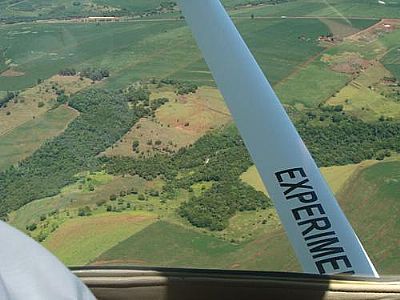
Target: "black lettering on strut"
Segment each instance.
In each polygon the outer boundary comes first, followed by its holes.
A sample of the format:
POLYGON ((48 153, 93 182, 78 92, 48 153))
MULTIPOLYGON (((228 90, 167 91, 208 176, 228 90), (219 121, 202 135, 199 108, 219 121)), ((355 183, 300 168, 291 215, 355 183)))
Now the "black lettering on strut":
POLYGON ((313 255, 313 258, 318 258, 326 256, 344 252, 344 249, 341 247, 327 247, 338 243, 339 243, 339 239, 336 237, 332 238, 329 238, 312 242, 308 243, 307 246, 310 247, 310 252, 313 253, 318 253, 313 255))
POLYGON ((352 265, 348 256, 339 254, 345 254, 345 249, 341 246, 341 242, 335 231, 331 230, 332 226, 331 222, 323 206, 323 202, 319 198, 312 185, 304 169, 300 167, 280 171, 275 173, 275 175, 281 188, 286 200, 288 200, 291 206, 298 204, 302 204, 296 207, 291 209, 292 216, 301 230, 304 241, 319 273, 322 274, 330 273, 337 274, 355 274, 352 265))
POLYGON ((306 189, 313 189, 313 187, 305 184, 309 182, 309 179, 305 179, 297 183, 281 183, 280 186, 283 187, 288 187, 288 189, 284 191, 284 195, 286 195, 290 193, 296 189, 301 189, 299 188, 306 189))
POLYGON ((331 228, 331 224, 328 218, 329 217, 323 217, 319 218, 311 219, 304 221, 298 222, 299 227, 300 226, 307 225, 308 223, 309 227, 302 232, 303 237, 304 236, 308 234, 315 229, 316 230, 323 231, 331 228))

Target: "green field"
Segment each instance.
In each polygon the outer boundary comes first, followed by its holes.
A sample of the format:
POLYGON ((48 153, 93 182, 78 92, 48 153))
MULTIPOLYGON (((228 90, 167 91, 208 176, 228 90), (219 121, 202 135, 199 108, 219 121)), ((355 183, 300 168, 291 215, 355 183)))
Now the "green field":
POLYGON ((1 47, 0 49, 0 74, 7 69, 7 67, 4 51, 1 47))
MULTIPOLYGON (((63 68, 73 66, 80 69, 86 66, 99 66, 107 68, 112 72, 107 87, 123 87, 137 80, 154 77, 173 77, 179 79, 199 81, 201 83, 212 84, 212 79, 191 36, 183 21, 171 21, 169 22, 155 22, 102 24, 98 26, 94 24, 30 24, 7 26, 0 26, 0 42, 7 47, 6 57, 11 60, 16 71, 24 72, 25 76, 15 77, 0 77, 0 90, 18 90, 32 85, 40 78, 47 78, 63 68)), ((305 20, 238 20, 238 26, 263 69, 267 72, 269 79, 274 83, 289 75, 294 68, 322 50, 316 40, 318 36, 327 32, 327 26, 316 19, 305 20), (307 41, 301 41, 297 38, 307 31, 307 41), (267 37, 260 40, 260 36, 267 37)))
MULTIPOLYGON (((309 19, 297 20, 299 19, 277 20, 254 20, 242 19, 237 21, 237 25, 245 40, 263 70, 272 84, 275 84, 281 80, 289 76, 296 67, 307 61, 307 59, 320 53, 323 49, 318 43, 317 38, 328 31, 328 27, 320 21, 316 19, 309 19), (298 38, 304 34, 304 41, 298 38)), ((175 76, 185 78, 192 80, 199 76, 203 78, 211 76, 204 73, 200 73, 208 71, 207 66, 198 59, 192 64, 188 65, 186 69, 180 70, 175 73, 175 76)))
MULTIPOLYGON (((0 26, 0 40, 8 49, 5 56, 17 65, 15 69, 24 72, 26 76, 16 77, 0 77, 0 90, 17 90, 31 86, 36 83, 38 78, 47 78, 65 68, 74 66, 78 69, 88 66, 104 67, 109 68, 114 79, 118 76, 117 71, 122 72, 127 60, 131 63, 131 68, 136 64, 148 62, 153 56, 155 65, 160 60, 160 50, 166 50, 158 47, 166 47, 167 40, 160 37, 160 44, 155 49, 156 44, 149 44, 148 40, 153 38, 158 39, 159 35, 173 36, 178 28, 183 26, 183 22, 140 24, 135 23, 119 24, 109 24, 98 26, 94 24, 36 24, 12 26, 0 26), (115 60, 118 56, 121 60, 115 60)), ((136 80, 140 79, 145 75, 137 70, 129 74, 136 76, 136 80)), ((120 83, 125 86, 132 81, 120 83)), ((149 64, 149 69, 155 66, 149 64)))
POLYGON ((27 122, 11 131, 10 133, 0 136, 0 146, 1 150, 0 155, 0 171, 30 156, 35 150, 39 148, 44 141, 60 134, 66 127, 78 114, 77 112, 64 106, 60 106, 59 108, 52 110, 33 120, 27 122))
MULTIPOLYGON (((200 84, 215 86, 212 77, 184 22, 172 20, 168 21, 103 24, 40 24, 5 26, 0 26, 0 41, 4 41, 7 47, 6 57, 16 65, 13 69, 26 74, 18 77, 0 77, 0 90, 18 90, 32 85, 40 78, 47 78, 66 66, 74 66, 78 69, 88 66, 100 66, 110 70, 111 76, 104 85, 111 88, 122 88, 135 81, 147 78, 171 78, 194 81, 200 84), (33 39, 35 46, 31 47, 33 39)), ((315 19, 237 19, 237 26, 271 83, 277 86, 277 92, 284 103, 292 104, 301 103, 307 106, 315 106, 328 98, 331 94, 345 85, 348 80, 348 76, 330 70, 323 64, 318 61, 318 56, 324 49, 317 40, 319 36, 325 34, 331 30, 332 23, 315 19), (324 85, 314 86, 315 77, 324 80, 324 85)), ((352 32, 373 24, 374 20, 354 20, 354 24, 345 24, 352 32)))
POLYGON ((116 8, 110 7, 97 6, 95 2, 91 0, 70 1, 68 0, 29 0, 18 1, 9 0, 0 1, 0 10, 2 13, 0 16, 8 20, 24 20, 57 18, 69 16, 76 16, 97 15, 103 13, 111 12, 116 10, 116 8))
POLYGON ((376 63, 345 87, 327 101, 327 104, 332 105, 343 105, 346 112, 366 121, 372 121, 377 120, 382 116, 397 119, 400 117, 400 103, 394 99, 383 94, 384 89, 389 89, 383 82, 384 78, 393 76, 381 63, 376 63))
POLYGON ((327 99, 336 91, 346 85, 350 78, 347 74, 343 74, 332 71, 328 67, 317 61, 312 63, 301 70, 276 87, 276 92, 283 103, 294 105, 300 103, 308 107, 315 107, 322 102, 327 99), (317 79, 324 84, 316 84, 317 79))
MULTIPOLYGON (((301 1, 292 1, 281 3, 277 5, 254 6, 249 8, 243 7, 238 10, 233 10, 232 14, 249 15, 252 13, 263 16, 301 16, 305 15, 312 16, 345 17, 373 17, 378 18, 382 17, 393 18, 400 16, 398 12, 400 5, 398 0, 389 1, 386 5, 381 5, 373 0, 358 0, 349 2, 345 0, 331 0, 327 1, 319 0, 303 0, 301 1)), ((5 0, 0 3, 0 9, 3 9, 5 17, 39 17, 43 18, 69 16, 84 15, 88 13, 95 14, 114 12, 117 10, 118 13, 139 15, 149 11, 153 11, 160 7, 161 0, 137 0, 133 2, 126 0, 101 0, 79 1, 80 5, 73 5, 73 2, 65 0, 59 0, 53 1, 45 0, 23 1, 15 3, 10 0, 5 0)), ((244 0, 222 0, 223 4, 229 9, 248 3, 250 1, 244 0)))
POLYGON ((400 193, 400 162, 396 161, 394 162, 385 162, 377 164, 366 169, 356 177, 349 181, 346 187, 339 193, 338 197, 346 214, 364 245, 372 260, 380 273, 385 274, 398 274, 400 265, 399 254, 398 235, 400 228, 399 214, 400 212, 400 204, 398 200, 400 193))
MULTIPOLYGON (((365 161, 358 164, 352 164, 343 166, 321 167, 320 170, 328 184, 331 189, 335 194, 340 191, 345 184, 354 173, 359 171, 377 162, 372 160, 370 161, 365 161)), ((240 178, 245 182, 253 187, 257 190, 267 194, 267 191, 255 166, 251 166, 246 172, 242 174, 240 178)))
POLYGON ((103 5, 106 5, 119 8, 121 9, 125 9, 140 14, 150 10, 158 8, 160 6, 161 0, 137 0, 133 1, 125 0, 94 0, 95 3, 103 5))
POLYGON ((130 212, 128 213, 116 213, 112 215, 108 214, 104 215, 101 214, 80 219, 69 220, 48 239, 42 244, 62 260, 66 265, 83 265, 88 263, 95 257, 106 251, 127 238, 154 222, 155 216, 150 214, 130 212))
POLYGON ((382 61, 386 68, 396 77, 399 82, 400 80, 400 49, 399 47, 395 47, 384 57, 382 61))
POLYGON ((250 241, 238 244, 223 240, 163 221, 153 224, 110 249, 94 260, 94 264, 122 264, 179 267, 213 268, 273 271, 289 271, 300 270, 298 265, 285 235, 281 228, 262 232, 250 241))
POLYGON ((390 18, 396 18, 400 17, 400 1, 396 0, 391 1, 386 5, 380 5, 376 0, 357 0, 353 1, 341 0, 304 0, 302 1, 293 1, 272 6, 256 7, 241 10, 235 14, 243 16, 248 16, 252 13, 258 16, 294 16, 292 17, 301 16, 336 17, 346 19, 351 17, 390 18))
POLYGON ((237 249, 238 246, 209 236, 205 234, 195 233, 197 232, 176 225, 161 221, 154 224, 139 232, 103 254, 96 259, 96 261, 106 261, 121 260, 132 264, 149 265, 191 267, 214 267, 225 263, 223 258, 229 253, 237 249))

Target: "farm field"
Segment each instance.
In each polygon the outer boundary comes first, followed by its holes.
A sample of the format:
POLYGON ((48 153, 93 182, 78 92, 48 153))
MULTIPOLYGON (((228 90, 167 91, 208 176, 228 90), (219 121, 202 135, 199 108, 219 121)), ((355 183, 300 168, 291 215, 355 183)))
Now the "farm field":
POLYGON ((343 105, 345 111, 346 111, 353 115, 366 121, 371 121, 379 119, 382 116, 397 119, 400 117, 400 102, 397 101, 389 96, 383 94, 384 89, 387 84, 384 83, 384 78, 389 78, 393 75, 382 65, 378 63, 369 68, 357 78, 344 88, 338 93, 326 102, 330 105, 343 105))
POLYGON ((307 0, 305 1, 291 1, 277 5, 260 7, 252 7, 238 11, 233 15, 248 16, 252 13, 258 16, 273 16, 277 17, 286 16, 294 16, 292 17, 305 16, 332 17, 337 17, 347 21, 347 18, 351 17, 384 18, 400 18, 400 1, 391 1, 389 5, 380 5, 377 1, 371 0, 358 0, 354 1, 338 0, 331 0, 327 1, 319 0, 307 0))
MULTIPOLYGON (((337 194, 336 193, 340 191, 353 174, 378 162, 372 160, 370 161, 364 161, 358 164, 353 164, 342 166, 323 167, 319 169, 328 183, 333 193, 337 194)), ((257 170, 255 166, 251 166, 246 172, 241 175, 240 179, 253 187, 257 190, 262 192, 268 195, 263 183, 257 170)))
MULTIPOLYGON (((222 98, 185 22, 176 9, 162 8, 168 1, 152 0, 18 1, 0 1, 0 52, 0 214, 3 219, 41 243, 68 265, 133 265, 212 268, 271 271, 301 271, 276 212, 222 98), (80 16, 122 16, 114 22, 90 22, 80 16)), ((394 274, 399 269, 398 212, 399 179, 400 83, 400 0, 380 4, 375 0, 291 0, 275 4, 247 5, 249 0, 224 0, 223 2, 319 165, 328 166, 320 169, 381 274, 394 274)))
MULTIPOLYGON (((252 225, 244 230, 251 228, 252 236, 243 242, 234 241, 221 243, 221 240, 215 240, 213 246, 207 245, 214 239, 208 235, 164 222, 155 223, 105 252, 96 259, 96 264, 122 264, 197 267, 203 267, 237 269, 292 271, 300 270, 283 230, 277 221, 269 219, 270 226, 260 227, 256 231, 252 225), (162 240, 153 238, 163 236, 162 240), (203 252, 205 246, 208 252, 203 252), (191 256, 187 253, 197 253, 191 256), (281 256, 282 251, 287 255, 281 256), (213 253, 208 257, 206 253, 213 253)), ((350 221, 354 225, 355 229, 381 274, 394 274, 398 269, 396 233, 397 224, 396 211, 400 208, 394 202, 399 192, 397 182, 399 161, 389 161, 387 162, 366 162, 359 165, 341 167, 336 169, 330 168, 325 170, 327 178, 335 173, 345 174, 346 182, 335 182, 340 203, 350 221), (381 239, 388 239, 392 241, 388 249, 380 251, 381 239), (373 232, 382 232, 378 237, 374 236, 373 232), (383 176, 377 183, 376 176, 383 176), (372 192, 370 198, 364 196, 372 192)), ((236 218, 249 218, 240 214, 236 218)), ((254 220, 255 213, 249 213, 254 220)), ((236 224, 245 224, 236 220, 236 224)))
POLYGON ((105 5, 121 9, 125 9, 131 11, 132 11, 138 14, 141 14, 152 9, 155 9, 159 7, 161 1, 157 0, 139 0, 135 1, 123 0, 94 0, 94 2, 101 5, 105 5))
POLYGON ((147 226, 155 221, 155 216, 150 214, 143 214, 132 212, 127 213, 116 213, 112 215, 109 214, 105 215, 100 214, 80 219, 67 220, 60 229, 56 231, 42 244, 60 258, 66 265, 84 265, 90 263, 92 258, 97 256, 111 248, 147 226))
POLYGON ((4 134, 0 136, 0 146, 1 150, 0 155, 0 171, 30 156, 34 151, 40 147, 43 142, 56 136, 61 133, 72 120, 79 114, 74 110, 65 106, 60 106, 54 110, 50 110, 39 117, 25 123, 8 133, 4 134))
POLYGON ((107 251, 100 256, 94 261, 94 265, 121 264, 134 265, 188 267, 229 269, 271 271, 301 271, 284 232, 281 228, 265 231, 257 234, 251 241, 239 244, 221 240, 183 227, 163 222, 153 224, 107 251), (156 238, 162 236, 162 239, 156 238))
POLYGON ((85 1, 80 1, 56 0, 52 1, 46 0, 35 0, 29 1, 25 0, 16 2, 11 0, 4 0, 0 2, 0 11, 2 11, 1 17, 7 20, 21 20, 44 19, 60 18, 68 16, 84 16, 88 14, 97 15, 103 13, 108 13, 117 11, 116 7, 105 5, 98 5, 93 1, 89 0, 85 1))
POLYGON ((6 61, 4 55, 4 51, 2 50, 0 50, 0 74, 6 70, 7 68, 6 61))
MULTIPOLYGON (((382 59, 386 53, 398 48, 397 42, 400 30, 386 31, 383 26, 384 22, 380 22, 372 29, 345 38, 343 43, 331 45, 323 51, 322 56, 317 56, 306 65, 300 65, 290 76, 279 82, 276 86, 277 93, 284 103, 293 105, 298 104, 308 107, 316 106, 328 99, 327 103, 334 105, 342 104, 349 110, 355 110, 348 107, 350 103, 359 103, 358 110, 364 107, 362 114, 368 113, 367 106, 369 110, 375 110, 374 118, 369 117, 363 118, 369 120, 376 119, 386 112, 390 112, 392 117, 397 117, 396 103, 387 101, 380 95, 380 91, 370 90, 371 85, 384 78, 393 75, 376 61, 382 59), (323 84, 315 85, 315 78, 319 78, 323 84), (359 99, 353 100, 353 96, 359 99)), ((397 29, 397 22, 392 21, 393 26, 397 29)), ((392 64, 392 69, 396 70, 396 64, 392 64)))
MULTIPOLYGON (((89 15, 95 16, 104 14, 128 16, 146 16, 147 13, 152 13, 151 18, 159 18, 171 17, 175 15, 179 16, 179 14, 173 12, 173 9, 163 10, 160 3, 168 4, 168 1, 154 0, 137 0, 133 2, 125 0, 94 0, 76 1, 72 2, 67 0, 57 0, 53 1, 45 0, 21 1, 17 2, 10 0, 3 0, 0 4, 1 16, 7 20, 44 19, 81 16, 82 17, 89 15)), ((223 2, 227 8, 231 8, 247 2, 244 0, 224 0, 223 2)))
POLYGON ((16 128, 24 124, 42 116, 54 107, 58 91, 64 91, 65 95, 71 95, 90 86, 92 82, 88 79, 80 80, 78 76, 63 77, 56 75, 36 85, 23 91, 15 98, 7 104, 7 107, 0 108, 0 136, 11 132, 16 128))
POLYGON ((225 255, 238 247, 228 242, 222 241, 204 234, 200 234, 176 225, 165 222, 157 222, 135 235, 120 243, 116 246, 103 254, 96 259, 95 264, 105 261, 120 261, 138 265, 156 265, 165 266, 169 265, 180 266, 192 266, 203 267, 219 265, 225 255))
MULTIPOLYGON (((6 57, 12 64, 12 69, 25 75, 16 77, 0 77, 0 90, 18 90, 31 86, 40 78, 45 79, 66 67, 74 67, 78 69, 92 65, 109 69, 112 76, 106 82, 107 87, 123 87, 134 81, 155 77, 167 77, 195 81, 213 86, 212 79, 188 30, 182 21, 164 22, 118 23, 97 25, 93 24, 43 24, 5 25, 0 27, 0 40, 7 48, 6 57), (35 39, 34 49, 30 46, 35 39), (168 60, 164 59, 168 52, 168 60)), ((236 21, 239 29, 271 81, 275 83, 289 75, 295 67, 323 50, 318 44, 317 38, 329 30, 327 26, 317 19, 273 20, 241 20, 236 21), (305 40, 298 39, 307 31, 305 40), (268 37, 268 39, 258 39, 260 35, 268 37), (272 39, 275 43, 268 43, 272 39)))
MULTIPOLYGON (((129 195, 122 198, 125 203, 131 203, 136 210, 119 213, 121 214, 132 213, 140 215, 148 215, 160 218, 172 226, 173 230, 167 226, 169 240, 177 230, 183 236, 188 234, 229 244, 233 243, 235 250, 223 254, 230 259, 224 261, 224 265, 219 264, 212 258, 203 257, 210 260, 206 266, 214 267, 267 270, 299 270, 292 253, 287 260, 271 260, 267 258, 269 254, 277 258, 279 247, 290 248, 274 209, 270 209, 254 212, 242 212, 237 214, 230 220, 230 224, 225 230, 211 234, 206 231, 195 229, 176 216, 174 210, 179 201, 175 204, 170 202, 167 207, 162 205, 156 197, 143 202, 137 200, 137 195, 129 195), (266 254, 261 254, 253 248, 259 249, 260 245, 266 254), (184 235, 181 231, 187 232, 184 235), (273 241, 274 246, 270 247, 273 241)), ((140 234, 140 238, 134 235, 126 241, 120 240, 121 244, 115 246, 117 250, 113 248, 97 259, 97 263, 113 264, 118 263, 124 263, 152 265, 189 266, 202 266, 190 260, 180 260, 183 254, 179 251, 172 255, 170 260, 164 260, 165 256, 156 256, 157 247, 151 249, 143 249, 137 245, 146 245, 151 248, 158 242, 146 240, 147 244, 142 239, 154 239, 150 233, 154 228, 150 227, 140 234), (151 260, 152 255, 159 258, 151 260)), ((90 223, 91 217, 78 217, 72 213, 71 207, 79 208, 86 204, 93 207, 94 201, 83 200, 89 196, 88 184, 94 184, 96 188, 92 195, 92 199, 101 200, 97 195, 101 195, 112 186, 118 185, 118 180, 104 174, 94 174, 91 181, 86 180, 80 196, 76 186, 67 188, 59 198, 58 202, 63 201, 69 205, 57 206, 61 213, 54 219, 48 218, 49 224, 59 224, 58 229, 45 240, 45 246, 54 239, 54 236, 59 236, 68 231, 72 224, 77 224, 82 221, 90 223), (66 218, 63 213, 67 207, 73 219, 66 218), (71 205, 70 199, 76 199, 71 205)), ((334 192, 342 191, 348 181, 354 180, 365 170, 376 164, 376 161, 368 161, 357 165, 323 168, 322 171, 330 184, 334 192)), ((55 198, 34 202, 19 210, 13 219, 12 223, 23 227, 35 217, 28 217, 36 209, 36 220, 50 208, 49 202, 56 203, 55 198)), ((115 213, 107 213, 102 207, 93 210, 94 217, 98 215, 105 220, 109 216, 115 216, 115 213)), ((83 263, 78 256, 66 258, 65 253, 58 256, 72 264, 83 263)), ((139 188, 144 183, 137 180, 135 184, 123 184, 126 189, 133 186, 139 188)), ((96 235, 100 239, 107 239, 107 232, 99 230, 96 235)), ((179 245, 179 241, 164 240, 166 244, 179 245)), ((92 261, 96 257, 87 255, 86 261, 92 261)), ((182 251, 189 251, 190 246, 185 244, 182 251)), ((200 251, 196 243, 191 251, 200 251)), ((200 263, 204 265, 204 261, 200 259, 200 263)), ((206 255, 199 253, 200 257, 206 255)), ((108 201, 108 196, 103 198, 108 201)), ((162 227, 154 224, 154 227, 162 227)), ((63 244, 59 244, 62 250, 63 244)), ((255 170, 253 166, 250 170, 255 170)))
POLYGON ((194 93, 183 95, 177 95, 172 87, 166 86, 161 88, 151 88, 150 100, 161 98, 168 98, 169 102, 157 109, 154 118, 141 119, 124 137, 104 153, 108 156, 138 156, 138 153, 144 153, 147 155, 153 152, 175 152, 181 148, 192 144, 198 139, 206 133, 212 130, 217 129, 231 121, 230 114, 218 90, 210 87, 201 87, 194 93), (133 141, 139 141, 138 151, 133 151, 132 145, 133 141))
POLYGON ((366 250, 377 267, 378 272, 385 274, 397 274, 399 267, 399 242, 397 237, 400 226, 398 216, 400 208, 398 200, 399 191, 399 170, 400 164, 397 160, 376 164, 364 170, 356 177, 349 181, 338 195, 344 211, 349 218, 360 238, 364 243, 366 250))
POLYGON ((400 81, 400 48, 398 47, 394 47, 387 53, 383 59, 383 63, 388 70, 400 81))

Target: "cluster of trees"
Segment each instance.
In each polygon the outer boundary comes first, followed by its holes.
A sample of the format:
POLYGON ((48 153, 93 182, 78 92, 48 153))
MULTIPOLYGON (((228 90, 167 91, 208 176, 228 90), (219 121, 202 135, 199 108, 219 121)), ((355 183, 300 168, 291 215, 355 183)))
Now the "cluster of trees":
POLYGON ((64 69, 60 71, 59 70, 59 75, 64 76, 73 76, 77 74, 77 71, 73 68, 66 68, 64 69))
POLYGON ((237 211, 249 211, 259 209, 264 209, 271 205, 270 201, 266 197, 262 192, 257 191, 237 178, 227 178, 228 180, 220 181, 214 184, 210 189, 206 191, 199 197, 194 196, 187 202, 183 203, 179 209, 179 214, 188 219, 190 223, 198 227, 203 227, 212 230, 223 230, 228 226, 229 220, 237 211))
POLYGON ((59 136, 45 143, 32 156, 18 164, 0 173, 0 217, 6 217, 7 213, 20 207, 33 200, 55 195, 66 185, 76 181, 74 175, 84 170, 95 170, 98 165, 98 155, 117 141, 142 117, 153 113, 150 107, 137 106, 133 109, 129 108, 126 96, 121 92, 93 89, 78 94, 69 99, 69 105, 80 112, 80 116, 70 123, 67 129, 59 136))
POLYGON ((161 9, 164 10, 174 10, 177 5, 178 4, 174 1, 161 1, 160 6, 161 9))
POLYGON ((132 86, 128 88, 125 94, 126 94, 128 101, 133 102, 141 102, 145 105, 149 105, 150 99, 150 95, 151 93, 146 87, 142 86, 136 87, 138 86, 132 86))
MULTIPOLYGON (((102 68, 95 68, 89 67, 84 69, 79 73, 82 79, 83 78, 88 78, 92 80, 93 81, 101 81, 101 80, 110 76, 110 72, 106 69, 102 68)), ((77 70, 74 68, 67 68, 60 70, 58 74, 62 76, 74 76, 78 74, 77 70)))
POLYGON ((400 123, 387 121, 381 121, 370 123, 366 123, 354 118, 346 118, 337 123, 332 123, 327 126, 312 126, 302 123, 297 125, 299 132, 319 166, 324 166, 341 165, 360 162, 367 159, 382 159, 382 152, 386 156, 390 155, 390 151, 396 152, 400 152, 400 123))
POLYGON ((247 0, 249 1, 244 1, 239 3, 234 6, 235 8, 245 6, 253 6, 265 4, 273 5, 283 3, 289 2, 291 0, 247 0))
POLYGON ((252 163, 243 142, 235 129, 230 127, 218 132, 207 134, 196 142, 193 146, 180 149, 174 156, 158 155, 145 159, 137 160, 125 157, 103 159, 107 172, 114 174, 137 174, 149 180, 153 179, 159 176, 163 177, 167 182, 161 194, 161 200, 166 201, 177 196, 179 188, 190 191, 193 184, 201 182, 213 182, 212 187, 197 198, 194 194, 187 203, 182 204, 179 210, 180 215, 186 218, 195 226, 207 228, 211 230, 223 230, 228 224, 229 218, 239 211, 262 209, 270 205, 269 199, 262 193, 255 190, 240 180, 239 176, 250 167, 252 163), (178 173, 185 173, 189 175, 177 177, 178 173))
MULTIPOLYGON (((177 8, 177 3, 174 1, 164 0, 162 1, 161 1, 158 7, 151 8, 144 11, 145 12, 140 15, 143 16, 148 16, 155 15, 163 13, 167 13, 175 11, 176 6, 177 8)), ((133 12, 134 15, 138 14, 134 12, 133 12)))
POLYGON ((0 108, 8 106, 7 105, 7 103, 14 99, 18 94, 15 92, 8 91, 6 95, 2 98, 0 98, 0 108))
POLYGON ((176 94, 180 95, 191 94, 189 93, 194 93, 197 91, 198 87, 195 83, 189 82, 178 82, 176 85, 176 94))
POLYGON ((103 68, 94 68, 88 67, 90 68, 86 68, 80 72, 80 76, 82 77, 91 79, 93 81, 101 81, 101 80, 110 76, 110 74, 108 70, 103 68))
POLYGON ((92 211, 90 207, 88 206, 84 206, 86 207, 80 208, 78 210, 78 216, 82 217, 86 216, 90 216, 92 215, 92 211))
MULTIPOLYGON (((158 82, 160 86, 161 85, 164 84, 169 85, 173 85, 176 89, 176 91, 175 91, 177 95, 183 95, 187 94, 194 93, 197 91, 198 87, 195 83, 187 81, 181 81, 173 79, 170 79, 166 78, 168 79, 163 79, 158 82)), ((157 80, 153 79, 152 82, 153 84, 157 83, 157 80)))

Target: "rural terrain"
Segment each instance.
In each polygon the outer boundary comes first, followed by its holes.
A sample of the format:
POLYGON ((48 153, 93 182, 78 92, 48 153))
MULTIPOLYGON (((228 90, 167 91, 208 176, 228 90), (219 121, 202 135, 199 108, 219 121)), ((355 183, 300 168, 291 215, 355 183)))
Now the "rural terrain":
MULTIPOLYGON (((38 241, 68 265, 135 265, 275 271, 301 271, 272 203, 226 106, 175 2, 160 0, 0 0, 0 217, 38 241)), ((400 201, 400 0, 385 1, 359 0, 226 0, 222 1, 272 85, 378 270, 382 275, 398 274, 400 267, 400 201)))

